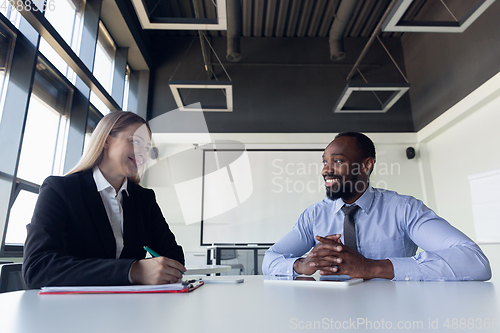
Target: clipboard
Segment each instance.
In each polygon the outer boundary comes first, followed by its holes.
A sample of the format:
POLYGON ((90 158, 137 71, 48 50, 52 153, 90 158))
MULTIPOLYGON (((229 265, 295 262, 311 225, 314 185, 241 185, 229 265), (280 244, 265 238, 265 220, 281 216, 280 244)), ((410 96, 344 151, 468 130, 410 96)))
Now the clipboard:
POLYGON ((182 283, 178 283, 157 285, 141 285, 119 286, 89 286, 75 287, 71 286, 63 287, 42 287, 39 293, 41 295, 52 295, 75 294, 133 294, 156 293, 189 293, 201 287, 204 283, 202 280, 193 280, 182 283))

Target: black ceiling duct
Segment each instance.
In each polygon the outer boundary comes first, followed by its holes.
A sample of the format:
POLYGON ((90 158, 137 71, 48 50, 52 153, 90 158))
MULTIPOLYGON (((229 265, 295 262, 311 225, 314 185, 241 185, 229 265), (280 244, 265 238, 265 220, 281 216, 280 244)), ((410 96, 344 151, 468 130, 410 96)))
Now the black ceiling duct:
POLYGON ((343 43, 343 36, 347 26, 353 14, 355 9, 358 2, 357 0, 343 0, 340 4, 336 14, 332 25, 330 29, 329 37, 330 51, 330 59, 333 61, 339 61, 345 58, 345 53, 343 43))
POLYGON ((242 29, 242 13, 240 0, 227 0, 226 4, 227 16, 227 51, 226 60, 233 62, 237 62, 241 60, 240 42, 240 38, 242 29))

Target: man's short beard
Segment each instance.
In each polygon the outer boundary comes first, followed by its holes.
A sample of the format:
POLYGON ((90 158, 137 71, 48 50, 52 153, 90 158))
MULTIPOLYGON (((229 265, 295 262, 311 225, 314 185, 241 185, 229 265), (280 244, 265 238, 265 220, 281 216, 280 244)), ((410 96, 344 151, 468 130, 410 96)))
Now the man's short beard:
POLYGON ((339 186, 339 187, 337 191, 332 191, 331 187, 326 187, 326 194, 330 199, 335 200, 340 198, 344 199, 348 199, 357 193, 356 190, 356 185, 358 182, 358 178, 355 174, 352 178, 346 181, 344 180, 339 186))

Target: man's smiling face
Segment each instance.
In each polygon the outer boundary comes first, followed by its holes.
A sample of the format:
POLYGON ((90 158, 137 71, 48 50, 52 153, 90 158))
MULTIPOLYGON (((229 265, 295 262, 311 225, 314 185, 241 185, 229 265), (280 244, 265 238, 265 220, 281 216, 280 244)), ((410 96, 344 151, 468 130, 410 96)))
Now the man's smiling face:
POLYGON ((360 157, 359 149, 356 143, 356 139, 352 137, 339 137, 330 143, 324 151, 323 160, 323 166, 322 175, 325 181, 327 196, 333 199, 343 198, 345 202, 354 201, 366 190, 368 183, 368 176, 364 171, 365 167, 364 162, 360 157))

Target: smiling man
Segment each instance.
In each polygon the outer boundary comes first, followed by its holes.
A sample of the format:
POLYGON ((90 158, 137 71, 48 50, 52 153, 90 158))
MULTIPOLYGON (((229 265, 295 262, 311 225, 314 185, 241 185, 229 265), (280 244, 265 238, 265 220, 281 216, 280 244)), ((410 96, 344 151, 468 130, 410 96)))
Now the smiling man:
POLYGON ((456 280, 487 280, 491 278, 491 269, 487 258, 474 242, 418 200, 410 196, 400 195, 395 192, 370 187, 369 178, 375 163, 375 148, 372 141, 363 134, 355 132, 345 132, 337 135, 324 151, 322 176, 325 180, 327 198, 312 205, 303 212, 292 230, 267 251, 263 263, 263 273, 269 275, 285 275, 312 274, 318 271, 322 275, 348 275, 352 277, 365 279, 380 278, 399 280, 429 280, 433 281, 456 280), (423 251, 415 254, 419 246, 423 251), (310 250, 309 255, 301 257, 310 250))

